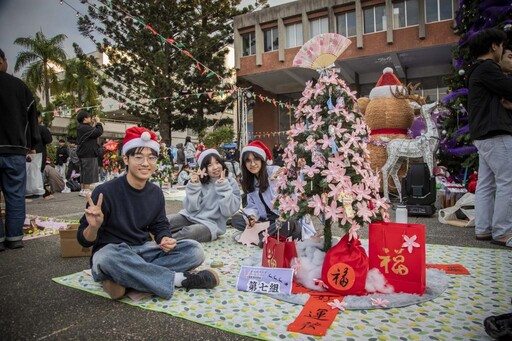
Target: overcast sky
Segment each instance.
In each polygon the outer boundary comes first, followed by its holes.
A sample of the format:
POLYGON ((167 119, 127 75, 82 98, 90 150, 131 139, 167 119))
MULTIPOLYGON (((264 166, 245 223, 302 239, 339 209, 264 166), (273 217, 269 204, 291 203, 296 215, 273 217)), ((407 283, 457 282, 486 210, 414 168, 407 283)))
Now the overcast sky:
MULTIPOLYGON (((68 57, 74 57, 72 45, 76 41, 86 53, 94 51, 95 47, 91 41, 81 36, 77 28, 77 21, 76 12, 71 8, 65 4, 61 5, 59 0, 0 0, 0 48, 5 52, 9 65, 8 73, 14 74, 14 66, 17 54, 24 48, 14 44, 14 40, 19 37, 35 36, 35 33, 40 30, 49 38, 61 33, 65 34, 67 38, 64 43, 64 48, 68 57)), ((86 7, 80 3, 80 0, 65 0, 72 6, 83 14, 87 13, 86 7)), ((294 0, 268 0, 269 5, 273 6, 293 1, 294 0)), ((242 5, 253 3, 253 0, 243 0, 242 5)))

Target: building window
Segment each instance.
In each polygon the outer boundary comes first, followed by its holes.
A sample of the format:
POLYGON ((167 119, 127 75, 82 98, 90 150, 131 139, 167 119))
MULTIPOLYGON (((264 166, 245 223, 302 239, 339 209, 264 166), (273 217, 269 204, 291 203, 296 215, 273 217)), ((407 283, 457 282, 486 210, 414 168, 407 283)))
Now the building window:
POLYGON ((385 5, 380 5, 371 7, 364 8, 364 34, 383 31, 387 29, 386 24, 385 5))
POLYGON ((297 46, 301 46, 303 43, 303 32, 302 23, 294 23, 296 24, 287 25, 286 28, 286 48, 296 47, 297 46))
POLYGON ((349 11, 337 15, 337 25, 338 31, 337 29, 338 34, 340 34, 347 37, 356 36, 356 20, 355 11, 349 11))
POLYGON ((312 20, 310 21, 311 37, 324 33, 329 33, 328 20, 326 16, 325 18, 321 18, 312 20))
POLYGON ((453 11, 452 6, 452 1, 440 0, 425 0, 426 20, 427 23, 445 20, 452 19, 453 15, 452 14, 453 11))
POLYGON ((242 56, 246 56, 253 55, 256 53, 255 33, 254 32, 250 32, 242 35, 242 56))
POLYGON ((418 25, 418 12, 419 14, 418 0, 403 0, 399 1, 393 1, 393 27, 398 28, 416 25, 418 25))
POLYGON ((279 47, 278 42, 278 31, 277 27, 276 27, 264 31, 264 52, 278 50, 279 47))

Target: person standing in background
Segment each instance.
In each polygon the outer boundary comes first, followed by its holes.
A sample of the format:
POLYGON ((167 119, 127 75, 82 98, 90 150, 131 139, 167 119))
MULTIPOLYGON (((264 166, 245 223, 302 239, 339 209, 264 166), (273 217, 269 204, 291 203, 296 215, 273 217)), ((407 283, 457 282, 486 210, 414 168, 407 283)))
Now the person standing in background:
POLYGON ((103 127, 99 117, 95 116, 84 110, 80 110, 77 115, 77 120, 79 124, 77 128, 77 155, 80 160, 80 180, 81 190, 79 195, 84 197, 88 194, 90 194, 90 185, 93 183, 98 182, 99 169, 98 168, 98 149, 97 138, 103 134, 103 127))
POLYGON ((191 137, 187 136, 185 140, 184 151, 186 160, 188 164, 192 167, 195 163, 195 159, 196 149, 191 141, 191 137))
POLYGON ((26 211, 25 201, 26 169, 26 159, 27 153, 35 154, 34 147, 40 139, 36 114, 36 105, 33 95, 23 81, 7 73, 8 64, 4 53, 0 48, 0 173, 0 188, 4 195, 6 212, 4 224, 0 218, 0 251, 4 251, 6 247, 12 249, 23 248, 23 227, 26 211))
POLYGON ((58 148, 57 146, 56 153, 56 159, 55 161, 56 169, 61 175, 64 179, 66 176, 67 164, 69 156, 69 151, 64 139, 59 139, 58 148))
POLYGON ((180 172, 184 165, 187 164, 185 156, 184 148, 182 143, 178 143, 176 146, 177 152, 176 159, 176 163, 178 166, 178 172, 180 172))
POLYGON ((43 173, 46 162, 46 154, 47 156, 46 145, 52 142, 52 137, 50 132, 42 123, 42 119, 41 112, 37 111, 36 113, 39 133, 41 138, 39 142, 34 146, 35 154, 27 156, 27 170, 26 189, 25 194, 27 198, 38 198, 41 196, 45 196, 44 179, 43 173))
POLYGON ((507 77, 502 71, 499 64, 503 56, 504 44, 507 39, 505 32, 497 29, 487 29, 477 33, 471 40, 469 44, 470 53, 476 59, 467 73, 469 121, 470 135, 478 151, 479 160, 478 181, 475 196, 475 236, 477 240, 489 240, 495 244, 512 247, 512 216, 510 212, 512 193, 512 161, 509 154, 512 149, 512 117, 503 104, 503 100, 512 101, 512 78, 507 77))
POLYGON ((77 155, 76 150, 76 141, 72 140, 68 140, 69 150, 69 158, 67 170, 66 175, 66 180, 70 180, 73 176, 73 172, 78 175, 80 171, 80 161, 77 155))

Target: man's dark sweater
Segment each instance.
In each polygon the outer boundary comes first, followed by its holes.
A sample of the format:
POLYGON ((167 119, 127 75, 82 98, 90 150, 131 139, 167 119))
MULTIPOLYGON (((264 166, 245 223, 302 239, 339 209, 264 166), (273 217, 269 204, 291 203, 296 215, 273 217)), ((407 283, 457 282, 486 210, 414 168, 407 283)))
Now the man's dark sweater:
POLYGON ((469 69, 467 74, 469 92, 468 97, 469 120, 470 134, 473 140, 477 140, 486 139, 494 136, 506 134, 512 135, 512 115, 503 106, 500 101, 503 98, 512 101, 512 78, 507 78, 501 70, 499 65, 490 59, 484 60, 477 60, 473 66, 469 69))
POLYGON ((138 190, 130 186, 125 175, 98 186, 91 195, 93 202, 97 203, 99 194, 103 193, 102 211, 104 215, 104 221, 98 232, 96 242, 88 242, 82 234, 88 225, 85 215, 80 219, 80 224, 77 235, 77 239, 82 246, 87 247, 93 246, 93 254, 104 246, 111 243, 117 244, 124 243, 131 245, 141 245, 151 239, 149 232, 153 234, 158 244, 164 236, 172 237, 165 211, 165 200, 161 189, 148 181, 142 190, 138 190))
POLYGON ((32 94, 23 81, 4 72, 0 72, 0 154, 11 154, 26 155, 28 151, 34 147, 40 139, 36 114, 36 106, 32 94))
POLYGON ((103 134, 103 127, 101 123, 97 123, 94 127, 89 125, 80 123, 77 127, 77 149, 80 144, 79 153, 77 152, 79 158, 96 158, 98 155, 98 151, 97 138, 103 134))

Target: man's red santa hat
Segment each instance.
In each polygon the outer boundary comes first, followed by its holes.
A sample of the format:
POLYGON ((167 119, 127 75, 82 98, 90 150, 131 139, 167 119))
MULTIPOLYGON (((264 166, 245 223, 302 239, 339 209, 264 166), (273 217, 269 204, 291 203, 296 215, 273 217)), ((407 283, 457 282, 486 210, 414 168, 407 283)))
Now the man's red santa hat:
POLYGON ((383 73, 379 79, 375 87, 371 91, 369 97, 370 99, 386 97, 393 97, 393 92, 400 91, 404 89, 403 85, 396 76, 395 76, 391 67, 386 67, 383 71, 383 73))
POLYGON ((122 155, 125 155, 127 151, 134 148, 143 147, 147 147, 154 150, 158 154, 160 150, 160 146, 158 142, 157 137, 155 133, 145 128, 141 127, 132 127, 126 130, 125 137, 123 141, 122 155))
POLYGON ((256 140, 250 143, 242 149, 241 157, 243 161, 243 159, 246 152, 252 152, 258 155, 265 161, 270 164, 272 160, 272 155, 269 149, 264 143, 259 140, 256 140))

